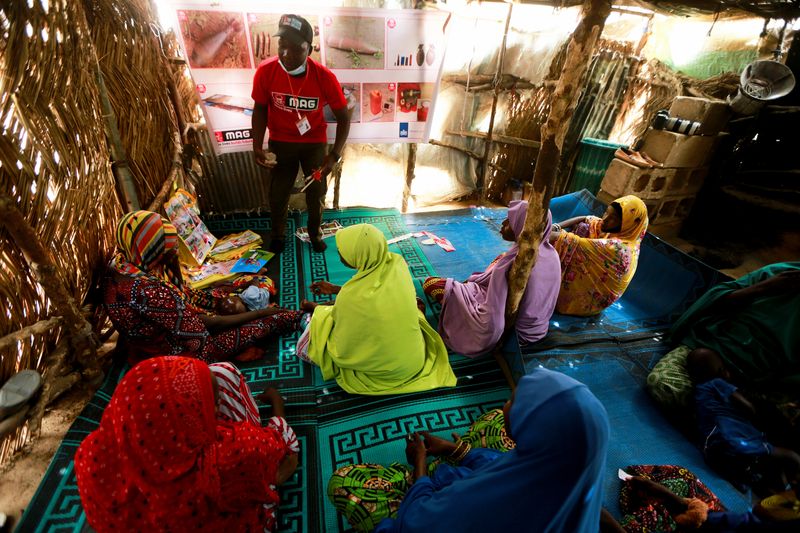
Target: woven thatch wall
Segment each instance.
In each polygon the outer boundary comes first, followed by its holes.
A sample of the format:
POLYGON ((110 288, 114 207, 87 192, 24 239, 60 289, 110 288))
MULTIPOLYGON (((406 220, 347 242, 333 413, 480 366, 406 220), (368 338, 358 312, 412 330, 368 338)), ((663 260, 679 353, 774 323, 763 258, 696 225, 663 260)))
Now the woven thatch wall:
MULTIPOLYGON (((10 35, 0 43, 0 163, 0 194, 10 196, 51 256, 69 293, 79 305, 97 303, 86 300, 114 248, 113 231, 122 210, 110 157, 101 102, 101 90, 96 80, 97 64, 101 69, 140 204, 145 207, 154 199, 172 169, 178 121, 169 87, 172 80, 183 124, 198 120, 193 85, 180 62, 171 62, 176 48, 174 37, 158 35, 155 14, 149 0, 84 0, 50 0, 46 9, 39 1, 3 3, 0 9, 0 30, 10 35)), ((0 323, 0 337, 58 314, 31 270, 22 252, 0 220, 0 292, 4 318, 0 323)), ((53 362, 44 360, 64 331, 57 329, 21 341, 1 352, 0 383, 21 368, 33 368, 44 372, 53 362)), ((0 463, 25 443, 29 433, 24 427, 0 443, 0 463)))
MULTIPOLYGON (((105 260, 112 245, 110 226, 121 214, 106 144, 94 71, 86 60, 94 56, 84 13, 80 4, 64 0, 50 3, 46 12, 40 3, 7 2, 0 12, 0 25, 10 38, 0 50, 0 121, 3 131, 0 141, 0 192, 15 199, 18 207, 49 249, 65 284, 78 302, 83 300, 90 288, 92 271, 105 260)), ((51 303, 35 281, 21 251, 0 225, 0 298, 3 306, 0 337, 53 315, 51 303)), ((26 340, 1 354, 0 383, 21 368, 44 369, 43 357, 61 333, 54 332, 26 340)), ((28 433, 23 428, 0 446, 0 460, 24 443, 28 433)))
POLYGON ((153 200, 170 171, 172 164, 173 133, 177 131, 165 75, 167 58, 161 49, 160 42, 151 24, 155 19, 149 0, 85 0, 84 5, 96 53, 99 58, 110 100, 118 121, 120 133, 136 183, 140 204, 145 207, 153 200))

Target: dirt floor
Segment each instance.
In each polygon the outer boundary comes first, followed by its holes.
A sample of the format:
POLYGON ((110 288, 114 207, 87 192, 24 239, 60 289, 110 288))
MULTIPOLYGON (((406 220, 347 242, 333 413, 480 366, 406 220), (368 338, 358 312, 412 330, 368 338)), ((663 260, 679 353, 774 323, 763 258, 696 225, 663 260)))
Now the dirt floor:
MULTIPOLYGON (((0 492, 0 513, 5 513, 16 523, 34 494, 58 446, 72 423, 92 396, 95 390, 78 387, 58 400, 54 406, 47 411, 43 420, 41 434, 0 469, 0 476, 4 490, 0 492), (14 486, 14 490, 7 489, 14 486)), ((751 245, 745 247, 728 245, 712 249, 674 236, 663 237, 669 243, 733 277, 738 277, 768 264, 800 257, 800 232, 785 232, 775 245, 758 248, 751 245)), ((455 201, 417 209, 416 211, 433 211, 462 208, 471 205, 470 201, 455 201)), ((113 349, 113 344, 107 344, 103 350, 113 349)))
MULTIPOLYGON (((0 513, 5 513, 12 522, 11 527, 18 521, 35 492, 53 456, 70 426, 94 394, 94 390, 77 387, 60 398, 46 413, 42 422, 41 433, 20 452, 13 456, 9 462, 0 469, 3 489, 0 493, 0 513)), ((8 526, 1 531, 12 531, 8 526)))

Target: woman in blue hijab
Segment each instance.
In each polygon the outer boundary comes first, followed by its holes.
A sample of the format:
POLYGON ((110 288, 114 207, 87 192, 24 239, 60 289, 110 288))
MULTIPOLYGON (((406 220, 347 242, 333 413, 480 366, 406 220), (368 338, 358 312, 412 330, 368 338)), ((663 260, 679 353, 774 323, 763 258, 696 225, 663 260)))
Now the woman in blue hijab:
MULTIPOLYGON (((609 431, 606 410, 586 386, 565 375, 545 369, 538 369, 520 380, 514 397, 504 407, 506 429, 517 446, 505 453, 481 448, 454 450, 455 444, 427 435, 424 442, 415 434, 410 436, 406 453, 413 469, 413 485, 406 491, 398 508, 393 505, 385 506, 387 517, 377 524, 375 532, 486 531, 507 531, 580 533, 598 531, 602 498, 602 482, 609 431), (442 463, 428 476, 427 454, 448 455, 460 460, 458 467, 442 463)), ((398 478, 382 484, 369 486, 369 494, 335 482, 340 471, 355 467, 346 467, 335 474, 328 489, 335 506, 353 520, 341 504, 358 505, 357 500, 376 497, 376 490, 385 487, 395 495, 404 489, 402 471, 394 464, 389 468, 398 478)))

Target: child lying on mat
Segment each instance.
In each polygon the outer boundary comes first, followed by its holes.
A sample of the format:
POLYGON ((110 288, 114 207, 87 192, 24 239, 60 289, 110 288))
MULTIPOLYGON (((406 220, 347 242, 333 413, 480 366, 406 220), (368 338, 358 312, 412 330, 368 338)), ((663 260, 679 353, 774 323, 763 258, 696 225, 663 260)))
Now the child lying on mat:
POLYGON ((707 462, 739 485, 750 485, 757 489, 784 489, 788 480, 796 488, 800 471, 800 455, 791 449, 773 445, 762 431, 754 425, 753 420, 760 419, 753 404, 730 381, 730 374, 717 352, 699 347, 688 354, 687 367, 695 384, 695 402, 699 432, 704 443, 703 451, 707 462))

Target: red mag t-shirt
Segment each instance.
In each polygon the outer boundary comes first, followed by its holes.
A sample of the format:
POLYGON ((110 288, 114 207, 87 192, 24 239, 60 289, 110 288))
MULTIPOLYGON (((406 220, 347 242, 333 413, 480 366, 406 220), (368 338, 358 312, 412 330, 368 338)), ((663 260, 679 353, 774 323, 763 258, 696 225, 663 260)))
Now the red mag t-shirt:
POLYGON ((259 66, 254 77, 252 93, 252 98, 256 103, 268 106, 268 123, 269 139, 286 142, 323 143, 327 142, 327 127, 323 114, 323 107, 327 102, 333 111, 344 108, 347 103, 340 85, 334 74, 327 68, 308 57, 305 75, 299 76, 291 76, 279 65, 277 56, 266 61, 259 66), (296 125, 302 117, 306 117, 312 129, 301 136, 296 125))

